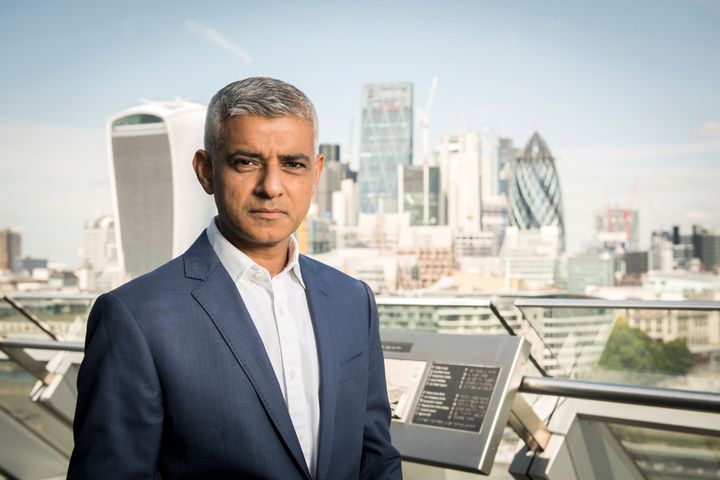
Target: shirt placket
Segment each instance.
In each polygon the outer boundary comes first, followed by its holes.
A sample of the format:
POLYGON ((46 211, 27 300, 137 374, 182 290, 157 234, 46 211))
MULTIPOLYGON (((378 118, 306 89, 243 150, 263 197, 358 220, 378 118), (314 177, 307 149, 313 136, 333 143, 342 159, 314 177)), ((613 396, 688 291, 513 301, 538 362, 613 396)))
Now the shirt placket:
POLYGON ((273 306, 282 355, 282 359, 285 381, 287 407, 308 466, 311 467, 312 449, 312 435, 304 382, 298 328, 288 308, 288 296, 280 275, 272 279, 273 306))

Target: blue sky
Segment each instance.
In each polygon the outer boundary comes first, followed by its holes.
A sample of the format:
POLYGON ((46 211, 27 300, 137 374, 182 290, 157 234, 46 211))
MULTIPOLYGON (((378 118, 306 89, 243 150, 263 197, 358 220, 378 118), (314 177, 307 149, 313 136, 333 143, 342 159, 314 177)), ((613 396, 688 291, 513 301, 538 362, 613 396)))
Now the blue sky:
POLYGON ((277 76, 300 87, 315 101, 320 117, 320 141, 348 144, 352 124, 359 126, 361 84, 380 81, 414 81, 416 106, 425 102, 433 74, 440 77, 431 122, 431 138, 466 129, 487 128, 513 137, 522 146, 536 129, 541 132, 556 156, 565 200, 569 246, 575 250, 592 235, 592 212, 611 204, 628 205, 636 177, 638 187, 631 203, 640 210, 644 241, 652 228, 695 223, 720 226, 720 203, 714 190, 720 181, 720 0, 587 1, 353 2, 111 2, 0 2, 0 166, 0 226, 18 227, 24 234, 24 253, 74 264, 84 218, 111 207, 103 131, 106 117, 146 99, 161 100, 181 97, 204 104, 220 86, 249 75, 277 76))

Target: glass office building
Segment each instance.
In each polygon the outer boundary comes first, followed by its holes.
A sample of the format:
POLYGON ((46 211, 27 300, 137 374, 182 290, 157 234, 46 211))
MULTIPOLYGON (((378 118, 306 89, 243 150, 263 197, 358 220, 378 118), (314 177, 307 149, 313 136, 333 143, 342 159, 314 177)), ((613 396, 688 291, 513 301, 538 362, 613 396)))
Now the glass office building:
POLYGON ((207 225, 215 210, 213 198, 206 194, 198 183, 191 165, 194 152, 203 146, 202 140, 206 108, 200 105, 182 101, 150 103, 131 108, 111 117, 107 124, 107 138, 119 260, 120 266, 126 278, 134 278, 157 267, 183 252, 207 225))
POLYGON ((413 99, 413 85, 407 83, 396 83, 368 84, 363 87, 362 117, 358 180, 359 190, 359 209, 361 213, 378 213, 382 204, 382 213, 398 213, 398 165, 412 165, 413 99))
POLYGON ((560 250, 564 251, 565 239, 562 197, 559 178, 555 165, 555 161, 545 141, 536 131, 528 142, 523 152, 513 163, 508 195, 509 201, 510 223, 522 230, 537 229, 544 226, 557 226, 560 231, 560 250))

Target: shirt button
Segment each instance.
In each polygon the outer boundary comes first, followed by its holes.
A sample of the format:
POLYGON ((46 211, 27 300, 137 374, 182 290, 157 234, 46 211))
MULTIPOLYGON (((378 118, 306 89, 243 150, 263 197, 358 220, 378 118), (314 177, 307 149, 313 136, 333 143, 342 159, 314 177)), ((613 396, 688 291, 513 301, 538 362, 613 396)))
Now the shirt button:
POLYGON ((255 278, 259 280, 261 280, 263 279, 263 275, 262 272, 258 271, 255 274, 255 278))
POLYGON ((285 308, 281 307, 278 309, 278 313, 281 315, 285 315, 286 311, 285 308))
POLYGON ((290 378, 293 379, 296 377, 296 372, 294 369, 290 371, 290 378))

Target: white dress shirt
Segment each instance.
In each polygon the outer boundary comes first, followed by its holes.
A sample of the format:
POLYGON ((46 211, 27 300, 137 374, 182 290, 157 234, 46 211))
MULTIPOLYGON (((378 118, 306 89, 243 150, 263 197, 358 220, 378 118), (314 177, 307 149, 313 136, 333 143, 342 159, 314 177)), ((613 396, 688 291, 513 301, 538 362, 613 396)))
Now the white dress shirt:
POLYGON ((311 475, 315 476, 319 422, 319 366, 314 331, 309 311, 299 263, 298 241, 291 235, 287 264, 282 272, 272 278, 266 269, 258 265, 249 257, 230 243, 219 231, 213 218, 207 229, 207 236, 215 252, 235 283, 245 305, 263 342, 284 397, 298 439, 311 475))

